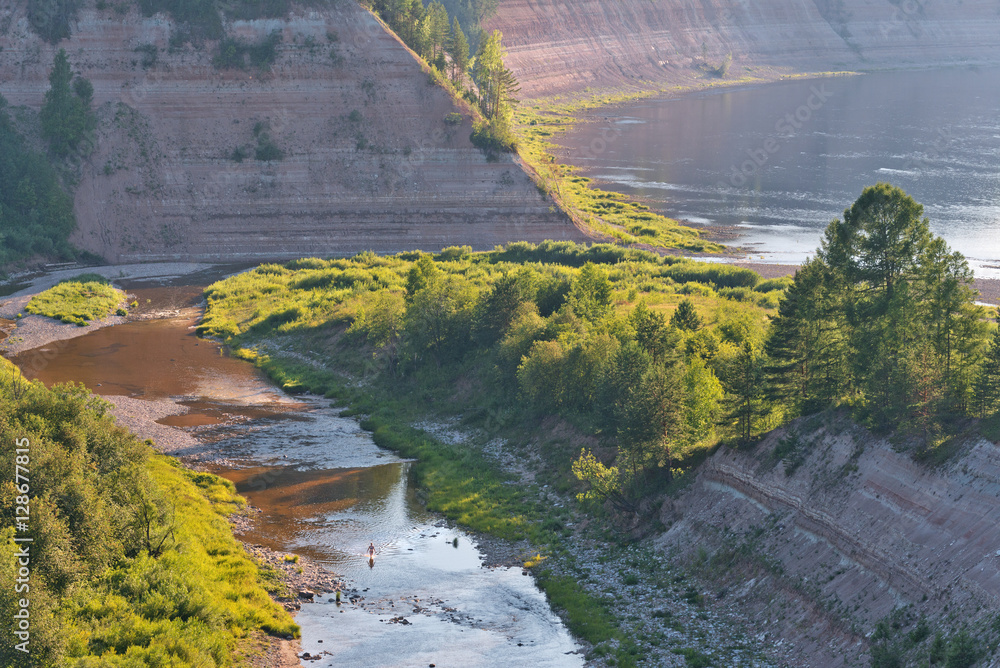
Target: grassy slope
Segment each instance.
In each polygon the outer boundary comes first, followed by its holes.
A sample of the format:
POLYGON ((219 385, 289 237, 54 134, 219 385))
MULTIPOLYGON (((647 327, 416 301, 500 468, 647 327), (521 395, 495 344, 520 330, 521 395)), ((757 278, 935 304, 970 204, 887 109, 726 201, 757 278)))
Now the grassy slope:
MULTIPOLYGON (((253 562, 233 535, 226 517, 245 505, 230 482, 213 475, 186 470, 173 459, 162 456, 113 423, 102 401, 88 398, 84 389, 49 389, 22 381, 10 363, 0 359, 0 430, 5 442, 14 438, 30 438, 31 532, 35 540, 32 561, 32 665, 89 666, 169 665, 177 667, 242 665, 242 657, 256 652, 255 634, 298 635, 298 628, 286 611, 267 594, 284 588, 274 573, 253 562), (132 519, 145 508, 162 519, 152 523, 153 534, 159 537, 172 530, 159 556, 137 548, 132 519), (82 506, 87 518, 82 527, 73 518, 82 506)), ((4 564, 14 561, 13 522, 5 522, 0 547, 4 564)), ((16 500, 6 482, 0 501, 0 515, 12 517, 16 500)), ((12 590, 12 570, 5 568, 2 575, 4 591, 12 590)), ((2 468, 13 479, 13 457, 6 457, 2 468)), ((0 595, 5 617, 16 603, 0 595)), ((20 665, 23 655, 3 655, 10 665, 20 665)))

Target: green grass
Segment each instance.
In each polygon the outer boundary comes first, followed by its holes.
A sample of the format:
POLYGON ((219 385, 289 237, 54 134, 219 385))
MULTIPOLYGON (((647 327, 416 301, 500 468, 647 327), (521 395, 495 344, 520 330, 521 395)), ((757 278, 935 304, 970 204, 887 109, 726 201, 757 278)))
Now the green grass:
MULTIPOLYGON (((274 570, 256 563, 233 536, 227 517, 246 505, 230 482, 211 474, 187 470, 174 459, 154 453, 150 446, 113 422, 108 405, 81 386, 28 383, 10 362, 0 359, 0 440, 22 449, 18 456, 29 458, 30 484, 27 492, 30 514, 27 530, 31 536, 31 645, 34 664, 76 668, 103 666, 171 666, 177 668, 243 665, 241 657, 258 652, 267 635, 296 636, 299 630, 285 610, 271 599, 268 592, 288 593, 274 570)), ((15 563, 14 505, 24 506, 12 487, 0 497, 0 562, 15 563)), ((12 568, 0 570, 0 614, 11 619, 17 607, 12 568)), ((21 655, 8 644, 0 646, 0 665, 20 665, 21 655)), ((6 480, 14 480, 14 455, 0 459, 0 472, 6 480)))
POLYGON ((82 274, 76 277, 68 279, 33 297, 24 310, 30 313, 42 315, 69 323, 85 326, 91 321, 105 318, 118 310, 125 300, 125 293, 111 285, 107 279, 97 274, 82 274))
POLYGON ((73 597, 66 606, 67 666, 131 666, 136 665, 231 666, 237 649, 244 651, 257 629, 276 636, 298 636, 300 631, 287 612, 270 598, 267 589, 277 587, 276 578, 252 560, 234 537, 226 517, 245 505, 230 482, 211 474, 188 471, 171 458, 156 455, 147 462, 152 478, 174 504, 176 549, 167 550, 159 559, 143 554, 105 573, 94 586, 73 597), (95 657, 100 656, 101 664, 93 663, 95 657))
POLYGON ((556 145, 549 138, 568 129, 577 121, 570 111, 542 113, 520 110, 516 114, 519 152, 534 170, 539 189, 552 198, 574 221, 606 239, 626 244, 636 244, 665 249, 679 249, 697 252, 721 252, 725 246, 704 240, 698 230, 684 226, 675 220, 650 211, 648 207, 621 193, 594 187, 589 179, 578 175, 573 167, 557 162, 552 152, 556 145))

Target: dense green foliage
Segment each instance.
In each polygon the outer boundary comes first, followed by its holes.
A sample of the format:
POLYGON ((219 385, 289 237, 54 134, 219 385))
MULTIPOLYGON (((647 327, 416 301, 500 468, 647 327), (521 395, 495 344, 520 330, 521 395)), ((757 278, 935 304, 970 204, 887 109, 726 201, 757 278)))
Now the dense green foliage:
POLYGON ((993 330, 993 335, 976 378, 973 396, 973 412, 980 417, 985 417, 995 415, 1000 411, 1000 309, 998 309, 996 315, 997 328, 993 330))
POLYGON ((213 59, 213 64, 220 69, 244 69, 252 67, 262 70, 268 70, 273 63, 277 55, 277 47, 281 42, 281 31, 275 30, 266 37, 255 43, 251 43, 234 37, 226 37, 220 40, 216 53, 213 59))
POLYGON ((503 152, 515 152, 517 145, 512 125, 515 105, 517 101, 514 97, 519 90, 519 86, 513 74, 504 64, 503 58, 507 55, 502 46, 502 33, 495 29, 490 35, 481 41, 474 61, 473 78, 477 86, 477 102, 485 120, 476 123, 471 138, 474 144, 486 151, 488 155, 503 152))
POLYGON ((33 30, 41 37, 48 42, 54 44, 70 36, 70 22, 75 19, 78 7, 76 0, 29 0, 27 10, 27 16, 33 30))
POLYGON ((55 58, 53 68, 49 76, 50 88, 46 93, 40 116, 43 136, 49 141, 50 149, 56 156, 63 157, 77 151, 86 154, 90 152, 93 132, 96 126, 96 118, 91 109, 94 88, 88 80, 78 75, 74 78, 65 50, 60 49, 55 58))
MULTIPOLYGON (((177 24, 176 35, 181 36, 177 39, 182 42, 191 39, 220 39, 223 35, 223 27, 222 20, 217 3, 213 0, 140 0, 139 6, 145 16, 151 16, 157 13, 169 13, 177 24)), ((172 36, 172 43, 176 39, 172 36)))
POLYGON ((231 666, 238 639, 258 629, 283 634, 298 632, 288 615, 267 596, 264 586, 268 579, 234 539, 225 516, 243 505, 230 483, 213 475, 184 470, 114 423, 103 400, 92 397, 83 387, 59 386, 51 390, 21 378, 11 364, 0 359, 0 438, 8 454, 0 463, 0 511, 3 526, 0 547, 4 568, 0 570, 0 615, 13 620, 20 597, 28 598, 31 628, 29 662, 6 641, 0 647, 0 663, 9 666, 231 666), (15 592, 15 551, 25 543, 14 544, 13 536, 30 537, 30 591, 15 592), (15 520, 17 507, 30 507, 26 530, 16 530, 15 520), (25 479, 15 482, 15 464, 24 466, 25 479), (14 447, 27 450, 21 461, 15 458, 14 447))
POLYGON ((76 225, 72 199, 63 189, 55 170, 43 155, 30 150, 18 132, 7 110, 6 100, 0 95, 0 266, 37 254, 60 258, 72 257, 75 253, 66 240, 76 225))
MULTIPOLYGON (((764 335, 764 309, 755 302, 718 297, 710 276, 723 283, 748 282, 753 273, 730 267, 702 267, 700 263, 612 246, 546 242, 538 246, 520 242, 486 254, 448 248, 435 258, 415 253, 383 258, 368 254, 340 260, 300 260, 284 266, 268 265, 212 286, 207 293, 209 308, 200 330, 246 346, 265 336, 315 337, 334 347, 329 354, 398 392, 420 393, 431 381, 445 388, 460 378, 475 378, 478 391, 468 394, 458 410, 516 416, 515 423, 555 414, 602 438, 617 450, 610 498, 624 508, 645 484, 664 479, 714 442, 722 411, 723 383, 736 378, 744 344, 759 345, 764 335), (681 300, 697 313, 686 317, 687 330, 671 325, 667 316, 681 300), (702 278, 706 282, 677 284, 673 275, 702 278)), ((755 293, 770 308, 777 304, 776 292, 755 293)), ((738 418, 722 423, 722 433, 738 434, 738 418)), ((754 415, 758 428, 769 418, 763 412, 754 415)), ((579 450, 565 453, 567 471, 570 458, 580 456, 579 450)))
POLYGON ((84 327, 90 320, 100 320, 121 309, 125 296, 123 292, 115 288, 103 277, 97 274, 84 274, 64 281, 34 296, 25 308, 26 312, 42 315, 84 327))
POLYGON ((841 403, 853 406, 858 417, 880 431, 907 423, 928 433, 939 429, 941 420, 968 413, 987 335, 985 312, 973 303, 972 274, 962 256, 931 235, 921 206, 899 189, 883 183, 866 189, 852 207, 828 227, 819 256, 799 270, 777 317, 767 346, 773 394, 789 405, 793 413, 803 414, 841 403))

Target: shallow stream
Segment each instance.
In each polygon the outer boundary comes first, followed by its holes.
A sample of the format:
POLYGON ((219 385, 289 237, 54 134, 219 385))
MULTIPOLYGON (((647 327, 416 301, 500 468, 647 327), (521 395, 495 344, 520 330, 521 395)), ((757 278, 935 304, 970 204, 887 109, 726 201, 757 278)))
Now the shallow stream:
POLYGON ((342 576, 358 595, 337 606, 331 593, 303 605, 295 620, 302 626, 302 650, 322 658, 307 665, 402 666, 578 666, 584 664, 577 645, 533 582, 518 569, 487 568, 473 538, 422 508, 409 481, 410 462, 376 446, 368 433, 323 400, 291 398, 276 390, 252 365, 226 356, 218 344, 195 337, 200 286, 161 287, 134 283, 126 286, 151 318, 97 330, 57 345, 23 353, 13 360, 46 383, 81 381, 98 394, 175 402, 188 410, 158 421, 188 430, 202 443, 201 454, 192 457, 233 482, 250 503, 262 510, 246 540, 278 551, 305 554, 342 576), (372 562, 363 553, 371 541, 378 549, 372 562), (42 355, 46 364, 30 364, 42 355))

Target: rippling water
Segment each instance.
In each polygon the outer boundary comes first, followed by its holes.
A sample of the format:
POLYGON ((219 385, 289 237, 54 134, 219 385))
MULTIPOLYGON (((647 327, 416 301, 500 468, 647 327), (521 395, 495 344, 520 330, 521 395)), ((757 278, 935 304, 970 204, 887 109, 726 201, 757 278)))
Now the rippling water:
POLYGON ((1000 276, 1000 114, 997 107, 1000 70, 954 69, 948 70, 876 73, 859 76, 781 82, 757 87, 693 94, 674 99, 648 100, 590 113, 587 122, 557 140, 565 149, 563 157, 589 175, 618 189, 646 198, 652 207, 668 215, 697 223, 738 226, 745 235, 739 242, 770 262, 798 263, 814 253, 826 225, 854 201, 865 186, 884 180, 899 186, 924 205, 933 232, 967 256, 979 276, 1000 276))

